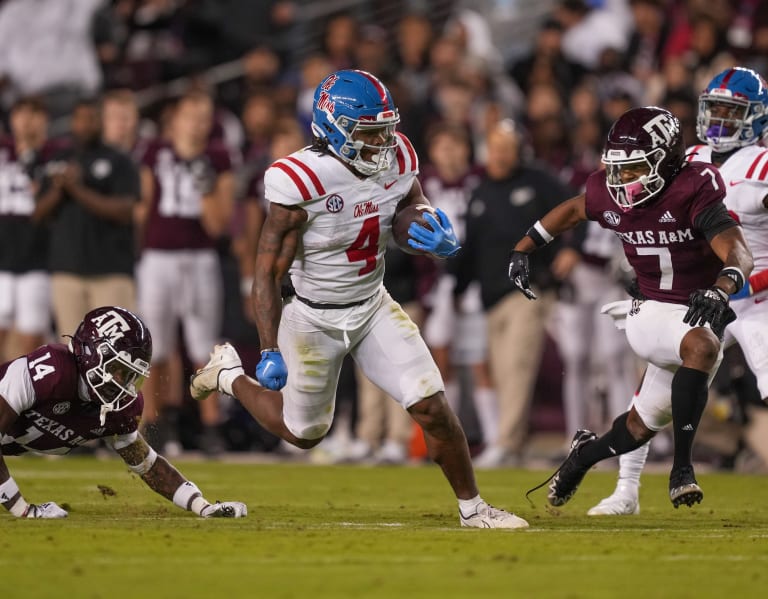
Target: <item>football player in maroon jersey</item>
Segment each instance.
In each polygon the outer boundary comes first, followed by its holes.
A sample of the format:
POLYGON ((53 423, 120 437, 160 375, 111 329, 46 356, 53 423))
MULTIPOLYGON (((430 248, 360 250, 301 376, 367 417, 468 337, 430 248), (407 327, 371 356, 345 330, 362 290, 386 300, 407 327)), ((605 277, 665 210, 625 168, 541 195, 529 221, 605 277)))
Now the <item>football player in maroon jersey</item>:
POLYGON ((143 406, 143 397, 139 390, 149 371, 152 349, 151 334, 142 321, 128 310, 118 307, 102 307, 91 311, 85 316, 67 345, 61 344, 44 345, 28 354, 0 366, 0 503, 17 518, 64 518, 68 513, 54 502, 31 504, 26 501, 8 470, 2 455, 17 455, 29 452, 62 455, 92 439, 104 439, 122 458, 131 470, 142 478, 150 488, 183 509, 191 511, 201 517, 243 517, 247 515, 247 506, 239 502, 209 503, 197 487, 147 444, 137 429, 143 406))
POLYGON ((704 495, 695 478, 691 456, 694 435, 706 403, 708 385, 722 358, 722 336, 726 325, 736 317, 729 307, 729 295, 740 291, 754 264, 740 227, 724 207, 725 186, 716 168, 706 163, 686 162, 679 120, 667 111, 654 106, 630 109, 616 120, 608 134, 603 157, 605 168, 590 175, 585 192, 560 204, 534 224, 512 249, 508 276, 529 299, 537 298, 529 283, 528 254, 585 220, 593 220, 616 233, 637 276, 637 293, 626 318, 626 334, 635 353, 649 365, 629 411, 616 418, 610 431, 600 437, 591 431, 579 430, 575 434, 568 457, 550 479, 548 499, 551 505, 561 506, 572 497, 587 471, 598 461, 635 450, 672 421, 674 434, 674 456, 669 485, 670 499, 675 507, 700 502, 704 495))

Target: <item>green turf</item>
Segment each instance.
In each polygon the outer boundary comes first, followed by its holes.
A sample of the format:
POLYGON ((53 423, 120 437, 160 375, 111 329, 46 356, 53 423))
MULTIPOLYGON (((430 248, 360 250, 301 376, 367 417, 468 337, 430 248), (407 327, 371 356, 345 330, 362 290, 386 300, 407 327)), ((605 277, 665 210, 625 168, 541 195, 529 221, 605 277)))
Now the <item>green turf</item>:
POLYGON ((436 467, 383 468, 178 462, 180 469, 201 487, 208 498, 245 500, 250 512, 246 520, 201 520, 181 511, 147 489, 117 461, 73 457, 61 459, 7 458, 8 465, 29 501, 54 500, 69 507, 70 518, 60 521, 19 521, 3 511, 0 515, 0 595, 3 599, 50 598, 253 598, 546 597, 592 598, 609 597, 763 597, 768 581, 768 486, 764 477, 704 473, 698 477, 706 495, 702 506, 674 510, 666 497, 666 475, 645 475, 640 516, 616 518, 589 518, 584 512, 612 488, 614 472, 592 471, 571 503, 557 512, 544 509, 544 491, 537 492, 533 508, 524 500, 524 490, 545 479, 547 473, 513 470, 479 472, 483 497, 528 519, 532 527, 524 532, 459 529, 454 500, 436 467), (97 485, 109 487, 116 495, 102 495, 97 485))

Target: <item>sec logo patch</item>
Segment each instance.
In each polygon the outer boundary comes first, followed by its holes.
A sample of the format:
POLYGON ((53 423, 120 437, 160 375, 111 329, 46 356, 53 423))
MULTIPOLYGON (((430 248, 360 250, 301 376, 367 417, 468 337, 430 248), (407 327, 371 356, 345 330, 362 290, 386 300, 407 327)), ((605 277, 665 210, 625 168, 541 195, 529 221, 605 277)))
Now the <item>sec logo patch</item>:
POLYGON ((326 199, 326 209, 331 213, 336 213, 340 212, 344 208, 344 202, 342 197, 337 194, 333 194, 326 199))

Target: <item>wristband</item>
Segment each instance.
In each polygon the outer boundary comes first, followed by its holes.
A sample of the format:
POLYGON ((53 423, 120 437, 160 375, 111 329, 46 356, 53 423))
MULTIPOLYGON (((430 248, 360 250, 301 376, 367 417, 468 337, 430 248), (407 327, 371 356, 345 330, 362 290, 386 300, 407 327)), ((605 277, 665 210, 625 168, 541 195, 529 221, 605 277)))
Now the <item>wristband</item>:
POLYGON ((269 352, 280 352, 280 349, 276 347, 271 348, 261 349, 260 354, 264 355, 262 354, 269 352))
POLYGON ((198 487, 191 481, 186 481, 180 485, 175 492, 172 499, 173 503, 182 509, 187 510, 191 510, 192 503, 197 498, 202 496, 202 494, 198 487))
POLYGON ((745 277, 742 271, 738 267, 730 266, 724 268, 718 273, 718 277, 726 277, 732 280, 736 287, 734 293, 738 293, 744 285, 745 281, 745 277))
POLYGON ((4 504, 10 513, 17 517, 24 517, 29 506, 29 505, 23 498, 20 493, 19 487, 13 478, 9 477, 4 483, 0 484, 0 503, 4 504), (17 500, 10 507, 7 505, 15 496, 18 496, 17 500))
POLYGON ((540 221, 536 221, 532 227, 525 233, 533 240, 536 247, 539 248, 544 246, 551 242, 554 238, 543 226, 540 221))

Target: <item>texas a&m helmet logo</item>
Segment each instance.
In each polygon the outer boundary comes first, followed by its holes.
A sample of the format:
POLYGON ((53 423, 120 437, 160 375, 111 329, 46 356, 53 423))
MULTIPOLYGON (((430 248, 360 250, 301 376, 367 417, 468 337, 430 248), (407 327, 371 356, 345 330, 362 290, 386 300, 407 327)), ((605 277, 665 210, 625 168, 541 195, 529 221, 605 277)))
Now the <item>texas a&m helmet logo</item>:
POLYGON ((122 315, 112 309, 103 313, 93 317, 92 321, 100 337, 108 339, 112 343, 123 337, 126 332, 130 330, 130 325, 122 315))
POLYGON ((674 138, 679 135, 679 122, 670 114, 661 113, 654 117, 643 125, 643 129, 650 135, 652 141, 653 147, 668 147, 674 138))

